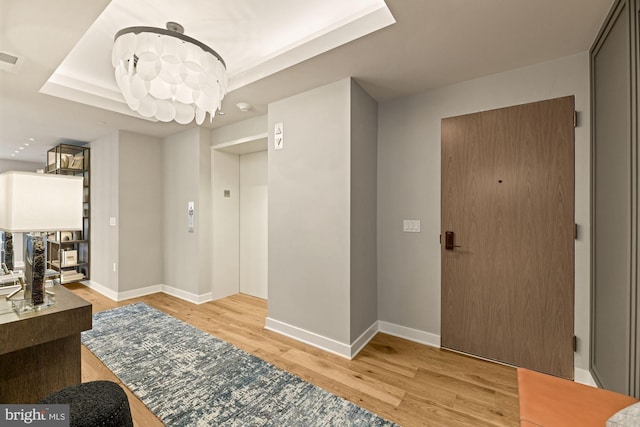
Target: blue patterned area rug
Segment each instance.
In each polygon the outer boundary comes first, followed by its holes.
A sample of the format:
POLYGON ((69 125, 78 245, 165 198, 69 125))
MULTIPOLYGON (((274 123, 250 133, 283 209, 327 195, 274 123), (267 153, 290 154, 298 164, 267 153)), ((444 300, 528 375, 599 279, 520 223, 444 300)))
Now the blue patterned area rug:
POLYGON ((168 426, 394 426, 396 425, 342 398, 328 392, 175 318, 142 303, 137 303, 98 313, 93 316, 93 329, 82 333, 82 342, 155 414, 168 426))

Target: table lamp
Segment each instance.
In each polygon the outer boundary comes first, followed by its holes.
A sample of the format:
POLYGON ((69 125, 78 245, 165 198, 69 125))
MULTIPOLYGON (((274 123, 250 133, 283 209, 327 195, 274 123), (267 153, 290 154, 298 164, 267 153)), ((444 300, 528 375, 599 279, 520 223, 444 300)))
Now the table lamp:
POLYGON ((55 231, 73 231, 82 229, 83 178, 79 176, 58 175, 10 171, 0 174, 0 230, 14 233, 19 232, 24 233, 25 290, 24 295, 24 306, 21 311, 38 310, 45 302, 46 243, 44 233, 55 231))

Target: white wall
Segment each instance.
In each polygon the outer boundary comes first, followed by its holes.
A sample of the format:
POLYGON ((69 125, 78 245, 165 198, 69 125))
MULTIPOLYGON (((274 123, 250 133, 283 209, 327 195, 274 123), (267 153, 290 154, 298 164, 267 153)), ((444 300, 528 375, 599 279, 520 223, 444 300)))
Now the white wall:
POLYGON ((240 220, 239 235, 240 245, 240 265, 239 292, 265 299, 267 298, 267 283, 268 259, 267 255, 268 241, 267 202, 268 196, 267 177, 267 150, 239 156, 240 190, 240 203, 239 210, 240 220))
POLYGON ((590 264, 589 177, 590 152, 589 60, 587 52, 556 60, 489 76, 430 91, 381 103, 379 109, 378 155, 378 314, 380 320, 434 334, 440 334, 440 196, 440 122, 442 118, 513 105, 575 94, 576 109, 580 119, 575 134, 576 145, 575 176, 576 221, 580 228, 580 235, 575 246, 575 328, 579 344, 575 359, 576 368, 588 369, 589 347, 590 264), (421 219, 422 233, 402 233, 402 219, 421 219))
POLYGON ((240 164, 238 155, 211 149, 211 170, 213 213, 212 219, 213 237, 212 252, 210 258, 212 269, 212 293, 213 299, 219 299, 239 292, 239 220, 240 198, 239 172, 240 164), (225 190, 229 191, 229 197, 224 196, 225 190))
POLYGON ((163 163, 162 143, 158 138, 134 133, 121 131, 119 137, 118 168, 118 202, 119 209, 117 226, 119 236, 118 243, 119 247, 118 292, 124 292, 163 284, 162 264, 163 260, 163 169, 157 166, 163 163))

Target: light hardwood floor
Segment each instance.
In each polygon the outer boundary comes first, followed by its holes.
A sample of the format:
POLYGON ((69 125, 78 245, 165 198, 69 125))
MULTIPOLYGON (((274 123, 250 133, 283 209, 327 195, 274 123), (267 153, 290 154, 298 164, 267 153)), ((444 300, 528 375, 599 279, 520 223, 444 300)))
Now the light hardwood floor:
MULTIPOLYGON (((264 324, 267 313, 267 301, 245 295, 236 295, 213 302, 197 305, 160 293, 117 303, 78 283, 66 286, 92 304, 95 312, 141 301, 249 352, 330 392, 343 397, 402 426, 517 426, 519 415, 516 372, 513 368, 422 345, 379 332, 352 361, 264 329, 264 324)), ((121 383, 89 350, 82 347, 82 382, 100 379, 108 379, 121 383)), ((163 424, 124 386, 129 397, 135 424, 139 426, 155 426, 163 424)))

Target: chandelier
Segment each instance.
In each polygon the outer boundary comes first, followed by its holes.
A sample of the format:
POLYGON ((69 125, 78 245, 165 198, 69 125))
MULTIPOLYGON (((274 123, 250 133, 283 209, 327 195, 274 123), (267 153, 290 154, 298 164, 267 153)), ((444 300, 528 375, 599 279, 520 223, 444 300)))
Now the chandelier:
POLYGON ((166 29, 150 27, 130 27, 122 29, 115 35, 112 53, 112 63, 115 69, 115 78, 125 100, 129 107, 143 116, 165 122, 175 121, 181 124, 188 124, 195 118, 197 124, 203 124, 207 111, 212 122, 216 111, 221 109, 221 102, 227 90, 226 64, 221 56, 208 46, 183 34, 184 28, 179 24, 168 21, 166 29))

